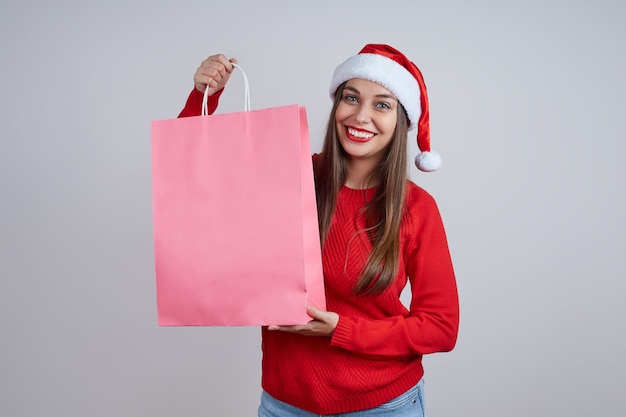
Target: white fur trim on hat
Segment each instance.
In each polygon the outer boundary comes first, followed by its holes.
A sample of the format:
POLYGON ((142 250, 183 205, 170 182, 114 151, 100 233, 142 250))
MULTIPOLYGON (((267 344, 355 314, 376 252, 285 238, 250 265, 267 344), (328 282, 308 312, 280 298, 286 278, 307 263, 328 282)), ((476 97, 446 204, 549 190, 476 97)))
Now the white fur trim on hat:
POLYGON ((394 60, 378 54, 362 53, 351 57, 337 67, 334 73, 329 90, 330 96, 334 99, 337 88, 343 83, 354 78, 359 78, 378 83, 393 93, 405 109, 410 123, 409 130, 416 129, 421 112, 419 85, 414 76, 401 65, 394 60))

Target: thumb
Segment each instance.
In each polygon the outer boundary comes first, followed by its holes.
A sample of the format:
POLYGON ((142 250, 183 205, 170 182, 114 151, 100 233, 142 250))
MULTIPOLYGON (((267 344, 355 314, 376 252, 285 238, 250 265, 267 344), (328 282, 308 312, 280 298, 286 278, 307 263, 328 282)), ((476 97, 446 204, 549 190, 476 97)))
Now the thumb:
POLYGON ((311 305, 307 305, 307 314, 314 319, 321 320, 325 317, 326 312, 319 309, 311 305))

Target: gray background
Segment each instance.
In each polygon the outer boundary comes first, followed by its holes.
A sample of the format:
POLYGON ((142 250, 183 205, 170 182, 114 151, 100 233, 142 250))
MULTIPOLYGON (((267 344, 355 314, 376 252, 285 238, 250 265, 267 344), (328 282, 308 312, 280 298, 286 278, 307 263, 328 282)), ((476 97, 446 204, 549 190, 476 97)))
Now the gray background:
MULTIPOLYGON (((0 133, 0 416, 253 416, 260 392, 260 332, 258 328, 159 328, 156 323, 151 213, 150 120, 174 118, 185 102, 196 67, 208 54, 223 52, 238 59, 250 78, 253 109, 295 103, 307 106, 314 150, 318 150, 331 103, 326 91, 334 67, 368 42, 393 44, 413 59, 423 71, 430 94, 433 147, 443 155, 444 167, 434 175, 411 172, 412 178, 435 195, 443 215, 458 276, 463 321, 456 351, 425 358, 429 416, 623 416, 626 265, 626 80, 626 5, 621 1, 318 1, 100 1, 4 1, 1 7, 0 133)), ((232 86, 225 94, 220 112, 241 110, 241 81, 234 76, 232 86)))

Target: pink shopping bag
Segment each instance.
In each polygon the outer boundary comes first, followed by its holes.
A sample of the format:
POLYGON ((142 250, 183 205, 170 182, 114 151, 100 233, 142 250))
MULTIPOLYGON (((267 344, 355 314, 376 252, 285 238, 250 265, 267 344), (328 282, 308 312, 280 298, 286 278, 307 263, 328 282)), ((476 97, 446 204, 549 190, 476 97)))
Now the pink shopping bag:
POLYGON ((293 105, 262 110, 156 121, 152 121, 154 238, 158 323, 163 326, 212 326, 291 324, 303 324, 311 319, 306 313, 307 303, 325 310, 325 300, 311 156, 305 107, 293 105))

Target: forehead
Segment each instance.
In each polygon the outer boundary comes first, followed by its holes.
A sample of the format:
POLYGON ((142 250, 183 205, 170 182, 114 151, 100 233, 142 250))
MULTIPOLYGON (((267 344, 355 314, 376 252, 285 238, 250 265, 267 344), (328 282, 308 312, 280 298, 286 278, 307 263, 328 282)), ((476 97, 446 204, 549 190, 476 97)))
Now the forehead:
POLYGON ((347 81, 345 88, 363 95, 380 96, 384 96, 392 98, 397 99, 394 94, 384 87, 378 83, 363 79, 359 78, 354 78, 347 81))

